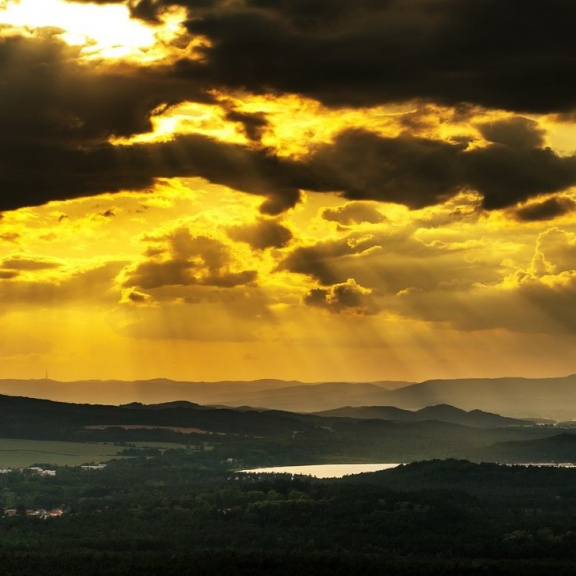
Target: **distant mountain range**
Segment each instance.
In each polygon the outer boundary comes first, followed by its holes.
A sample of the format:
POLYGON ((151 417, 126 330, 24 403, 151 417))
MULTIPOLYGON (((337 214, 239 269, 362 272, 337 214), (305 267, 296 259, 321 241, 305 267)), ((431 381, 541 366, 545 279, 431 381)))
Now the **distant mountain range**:
POLYGON ((156 404, 177 401, 188 401, 198 404, 237 407, 245 406, 301 412, 310 412, 339 407, 345 405, 358 405, 377 404, 383 393, 414 384, 410 382, 387 381, 368 383, 333 382, 308 384, 297 381, 287 381, 272 379, 249 381, 188 382, 159 379, 130 381, 108 380, 91 380, 68 382, 61 382, 47 379, 31 380, 0 379, 0 394, 13 395, 67 402, 101 404, 128 404, 136 401, 145 404, 156 404))
POLYGON ((533 425, 533 421, 510 418, 479 410, 465 411, 446 404, 428 407, 415 411, 411 411, 389 406, 347 407, 315 413, 320 416, 345 417, 359 419, 381 419, 399 422, 416 422, 433 420, 467 426, 486 428, 495 428, 511 426, 520 426, 533 425))
POLYGON ((467 411, 477 410, 504 415, 515 418, 537 418, 559 420, 576 420, 576 374, 564 377, 534 379, 518 378, 431 380, 420 383, 385 381, 366 383, 332 382, 307 384, 296 381, 275 380, 204 382, 180 382, 164 379, 133 381, 92 381, 60 382, 49 380, 0 380, 0 393, 80 403, 125 404, 136 402, 151 404, 179 401, 187 401, 199 404, 235 407, 247 406, 258 408, 311 413, 347 407, 387 406, 412 411, 445 404, 467 411))

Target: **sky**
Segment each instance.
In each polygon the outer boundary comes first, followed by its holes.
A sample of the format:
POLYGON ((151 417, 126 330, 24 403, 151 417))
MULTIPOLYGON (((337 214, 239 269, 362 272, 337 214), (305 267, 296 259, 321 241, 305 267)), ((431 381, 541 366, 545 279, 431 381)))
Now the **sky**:
POLYGON ((0 0, 0 378, 107 379, 246 380, 264 378, 365 381, 512 376, 558 376, 576 372, 576 44, 573 38, 576 4, 571 0, 227 0, 117 0, 82 2, 59 0, 0 0))

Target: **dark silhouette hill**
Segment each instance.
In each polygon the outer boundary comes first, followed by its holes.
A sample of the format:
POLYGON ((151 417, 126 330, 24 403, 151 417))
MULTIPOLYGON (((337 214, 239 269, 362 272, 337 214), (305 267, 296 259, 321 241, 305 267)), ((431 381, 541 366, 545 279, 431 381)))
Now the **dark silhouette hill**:
POLYGON ((236 434, 256 434, 266 436, 297 431, 303 431, 312 426, 295 414, 275 414, 264 411, 240 411, 229 408, 216 408, 200 406, 188 403, 172 403, 168 406, 120 406, 85 404, 74 404, 27 398, 0 395, 0 437, 28 438, 52 438, 59 437, 63 434, 81 431, 87 427, 102 426, 136 426, 192 428, 211 433, 236 434))
POLYGON ((537 493, 552 495, 573 492, 576 488, 576 468, 570 468, 547 466, 510 465, 493 463, 476 463, 463 460, 447 459, 416 462, 391 469, 346 477, 345 481, 355 484, 368 484, 403 490, 424 489, 458 489, 500 500, 503 506, 523 493, 528 496, 528 500, 537 493))
MULTIPOLYGON (((103 442, 169 441, 184 444, 201 444, 207 439, 230 459, 240 450, 251 455, 249 460, 270 462, 274 459, 292 463, 343 462, 406 462, 434 458, 465 458, 473 460, 527 461, 542 460, 541 453, 549 453, 560 442, 566 445, 557 456, 563 461, 576 461, 575 436, 559 440, 543 440, 569 431, 547 426, 516 426, 484 428, 430 419, 408 422, 379 419, 360 419, 292 413, 284 411, 224 408, 197 405, 187 402, 172 402, 162 405, 133 404, 124 406, 67 403, 0 395, 0 438, 103 442)), ((455 414, 453 407, 438 407, 423 413, 433 413, 455 414)))
POLYGON ((495 458, 500 462, 523 463, 557 463, 576 462, 576 436, 572 434, 562 433, 551 437, 531 440, 496 443, 490 447, 490 449, 485 451, 491 458, 495 458))

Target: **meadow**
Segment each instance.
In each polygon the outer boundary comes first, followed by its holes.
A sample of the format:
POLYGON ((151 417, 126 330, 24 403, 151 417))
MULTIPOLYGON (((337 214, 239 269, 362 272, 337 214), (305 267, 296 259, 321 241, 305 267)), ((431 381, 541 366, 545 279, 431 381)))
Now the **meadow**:
MULTIPOLYGON (((19 439, 0 439, 0 468, 20 468, 40 464, 48 464, 56 466, 77 466, 90 463, 102 463, 112 459, 123 457, 119 453, 127 447, 111 443, 89 443, 19 439)), ((146 447, 164 449, 182 447, 176 444, 157 442, 134 442, 129 445, 139 448, 146 447)))

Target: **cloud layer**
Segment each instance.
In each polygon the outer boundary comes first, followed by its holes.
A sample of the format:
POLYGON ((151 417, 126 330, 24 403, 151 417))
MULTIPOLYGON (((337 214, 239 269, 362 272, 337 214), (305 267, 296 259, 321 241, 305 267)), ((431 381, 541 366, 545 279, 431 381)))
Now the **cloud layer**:
MULTIPOLYGON (((157 178, 195 176, 264 198, 261 210, 267 214, 278 214, 298 203, 302 190, 341 193, 345 198, 394 202, 415 208, 441 203, 467 188, 481 193, 485 209, 499 209, 522 203, 531 198, 568 189, 576 182, 576 157, 560 155, 546 146, 544 130, 534 121, 518 115, 479 125, 477 139, 483 138, 486 145, 470 147, 470 138, 424 138, 410 133, 408 118, 405 132, 388 137, 365 129, 346 129, 297 160, 260 145, 262 134, 271 127, 265 113, 236 110, 214 96, 214 91, 242 90, 254 94, 292 94, 315 99, 325 105, 361 107, 419 101, 459 107, 473 105, 519 113, 570 113, 575 107, 571 67, 574 45, 569 24, 576 15, 576 7, 564 0, 526 5, 518 0, 503 4, 494 0, 421 0, 347 3, 338 0, 286 1, 246 0, 242 2, 148 0, 127 2, 134 16, 160 26, 167 9, 184 7, 189 41, 205 39, 194 48, 194 56, 142 66, 131 63, 82 63, 79 48, 65 45, 54 31, 43 31, 31 36, 6 35, 0 42, 0 69, 3 89, 0 95, 1 211, 101 193, 152 188, 157 178), (172 141, 113 145, 111 138, 128 138, 152 131, 154 116, 164 115, 180 102, 220 102, 226 109, 223 119, 239 126, 247 141, 242 145, 196 133, 172 134, 172 141)), ((527 220, 542 214, 553 215, 567 209, 566 203, 551 199, 536 215, 520 211, 517 218, 527 220)))

